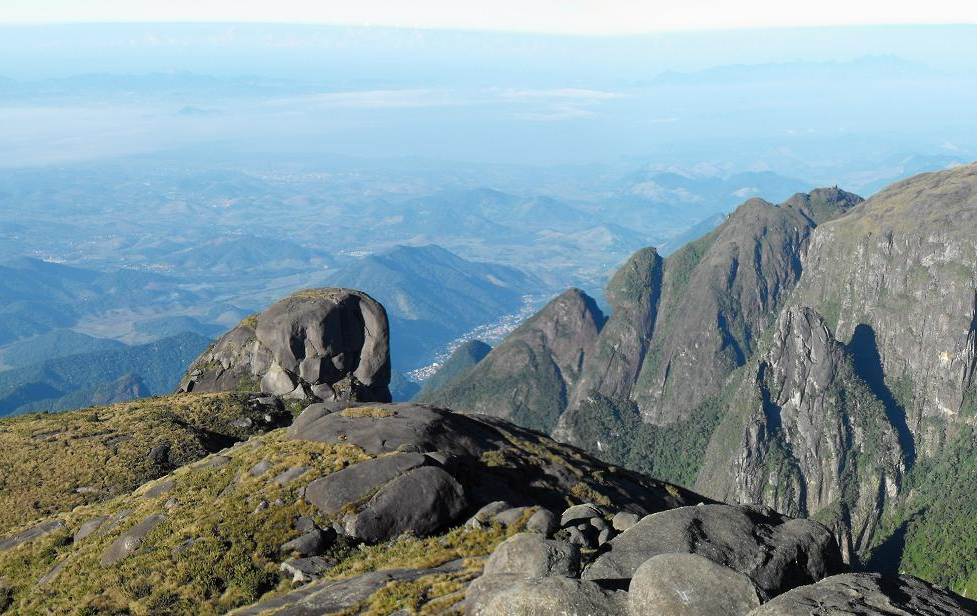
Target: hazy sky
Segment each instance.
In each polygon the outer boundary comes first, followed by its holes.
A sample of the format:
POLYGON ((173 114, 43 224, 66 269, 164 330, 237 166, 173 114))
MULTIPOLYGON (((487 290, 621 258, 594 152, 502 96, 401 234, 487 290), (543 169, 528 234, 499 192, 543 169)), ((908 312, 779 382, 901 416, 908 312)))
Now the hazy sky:
POLYGON ((447 28, 590 34, 618 34, 663 31, 798 26, 821 26, 895 24, 977 24, 977 3, 958 0, 929 0, 925 2, 893 2, 889 0, 823 0, 803 3, 780 0, 684 0, 680 1, 590 0, 497 0, 476 2, 469 0, 275 0, 99 0, 0 0, 0 23, 145 22, 275 22, 447 28))

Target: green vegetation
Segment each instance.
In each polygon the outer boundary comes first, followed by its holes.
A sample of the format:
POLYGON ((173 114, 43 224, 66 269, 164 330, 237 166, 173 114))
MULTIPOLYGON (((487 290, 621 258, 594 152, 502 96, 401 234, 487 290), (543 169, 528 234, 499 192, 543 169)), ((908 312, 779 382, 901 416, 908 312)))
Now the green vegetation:
POLYGON ((694 410, 691 419, 663 427, 644 423, 633 402, 613 401, 594 395, 578 409, 570 412, 567 417, 568 427, 578 443, 582 443, 593 454, 607 462, 657 478, 684 486, 691 486, 695 481, 711 436, 723 411, 724 403, 721 398, 711 398, 694 410))
POLYGON ((961 424, 942 450, 931 458, 919 459, 905 481, 903 498, 887 507, 873 550, 877 560, 894 555, 899 570, 945 586, 967 597, 977 597, 977 429, 970 425, 961 424))
MULTIPOLYGON (((68 498, 48 503, 47 512, 65 521, 65 528, 0 554, 3 585, 0 602, 23 613, 156 614, 217 614, 292 590, 278 569, 279 546, 294 537, 293 520, 304 515, 326 528, 332 521, 295 494, 302 481, 281 485, 271 480, 289 469, 308 467, 306 476, 324 476, 372 457, 351 443, 326 444, 289 438, 282 428, 240 443, 224 453, 228 458, 207 458, 191 464, 205 450, 197 449, 179 454, 182 466, 165 477, 175 485, 152 497, 145 496, 151 488, 164 485, 160 474, 146 469, 122 446, 130 442, 143 455, 152 444, 152 434, 170 439, 174 447, 194 448, 176 438, 179 425, 193 422, 213 428, 233 415, 235 395, 187 395, 56 415, 32 415, 0 422, 0 452, 4 463, 33 457, 33 463, 2 470, 4 479, 46 472, 38 480, 3 488, 0 498, 6 518, 5 536, 34 524, 43 517, 36 511, 31 520, 13 519, 20 502, 55 492, 68 498), (101 566, 101 555, 123 533, 151 515, 163 513, 165 519, 149 533, 133 554, 115 566, 101 566), (70 488, 80 482, 102 485, 111 482, 125 482, 111 494, 91 501, 72 497, 70 488), (131 438, 119 445, 123 452, 104 452, 105 444, 93 436, 131 423, 131 438), (84 523, 98 516, 108 516, 102 528, 76 543, 71 538, 84 523), (247 472, 261 461, 271 466, 258 477, 247 472), (48 584, 37 583, 57 566, 56 578, 48 584), (78 479, 55 477, 76 472, 78 479)), ((507 528, 497 525, 479 529, 458 528, 427 539, 407 535, 378 546, 357 546, 340 539, 324 557, 333 562, 330 578, 345 578, 382 568, 429 568, 462 558, 465 566, 457 573, 432 575, 411 582, 392 582, 348 612, 382 614, 403 607, 421 613, 433 613, 458 601, 457 591, 480 572, 483 558, 501 541, 522 529, 534 510, 527 510, 521 521, 507 528)), ((567 463, 565 456, 580 456, 571 449, 547 440, 538 444, 505 435, 524 450, 520 455, 567 463)), ((578 487, 582 497, 607 500, 599 491, 599 480, 581 471, 578 487)))
POLYGON ((50 515, 103 501, 131 491, 143 483, 161 476, 176 467, 199 459, 236 441, 247 438, 258 431, 266 411, 253 408, 246 404, 246 397, 238 394, 171 395, 170 396, 58 414, 36 413, 0 421, 0 533, 50 515), (160 447, 167 448, 166 456, 155 460, 148 453, 160 447), (242 419, 250 419, 252 427, 246 427, 242 419))
POLYGON ((160 395, 173 391, 185 369, 208 345, 208 339, 193 333, 186 333, 149 344, 63 357, 0 373, 0 416, 35 410, 66 410, 96 403, 98 387, 113 383, 127 375, 137 375, 149 395, 160 395), (78 393, 91 392, 86 398, 78 393))
POLYGON ((460 410, 493 414, 501 401, 514 400, 518 402, 507 419, 521 426, 549 433, 554 429, 567 404, 567 392, 559 369, 550 357, 538 355, 530 345, 515 336, 532 324, 528 321, 505 341, 506 361, 490 365, 483 362, 467 373, 468 378, 458 379, 437 391, 425 402, 460 410), (531 382, 527 382, 526 374, 534 375, 531 382), (516 365, 526 366, 519 371, 512 368, 516 365))
POLYGON ((124 344, 115 340, 93 337, 66 329, 57 329, 46 333, 9 344, 0 348, 0 365, 5 365, 9 367, 20 367, 42 362, 47 360, 65 356, 124 348, 124 344))
POLYGON ((345 417, 356 418, 362 418, 366 417, 373 418, 383 418, 395 416, 397 413, 384 408, 372 406, 360 406, 347 408, 341 411, 340 414, 345 417))

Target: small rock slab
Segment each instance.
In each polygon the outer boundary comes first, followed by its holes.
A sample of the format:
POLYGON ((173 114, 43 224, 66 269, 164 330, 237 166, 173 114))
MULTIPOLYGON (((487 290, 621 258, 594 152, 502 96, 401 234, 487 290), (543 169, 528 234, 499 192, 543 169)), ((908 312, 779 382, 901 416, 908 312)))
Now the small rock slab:
POLYGON ((832 576, 814 584, 793 589, 777 597, 750 612, 748 616, 808 616, 812 614, 843 614, 847 616, 900 616, 908 614, 915 616, 972 616, 977 613, 977 603, 911 576, 890 576, 874 573, 859 573, 832 576))
POLYGON ((196 464, 193 468, 197 470, 212 469, 219 468, 230 462, 232 458, 224 455, 214 455, 196 464))
POLYGON ((161 514, 155 514, 148 517, 138 524, 124 533, 112 543, 103 555, 100 561, 101 566, 108 567, 119 563, 137 550, 147 535, 160 523, 166 518, 161 514))
POLYGON ((86 538, 105 523, 110 517, 105 515, 100 515, 87 521, 81 525, 74 535, 73 542, 77 544, 84 540, 86 538))
POLYGON ((248 471, 248 475, 251 477, 258 477, 268 472, 274 465, 270 462, 266 460, 261 460, 251 467, 248 471))
POLYGON ((427 458, 418 452, 385 456, 365 461, 312 481, 308 486, 304 498, 326 516, 339 511, 348 504, 356 503, 369 496, 390 481, 413 469, 423 466, 427 463, 427 458))
POLYGON ((40 523, 18 534, 0 541, 0 552, 5 552, 15 548, 25 543, 39 539, 49 535, 65 527, 65 520, 55 519, 40 523))
MULTIPOLYGON (((320 410, 314 412, 315 419, 306 421, 301 414, 288 431, 292 438, 328 443, 347 442, 358 446, 371 454, 389 453, 408 447, 417 452, 439 451, 457 455, 477 457, 489 449, 496 449, 502 445, 503 439, 497 432, 470 418, 444 409, 412 404, 371 404, 370 406, 391 414, 382 416, 359 415, 342 412, 324 413, 320 410)), ((353 405, 349 408, 354 411, 359 405, 353 405)))
POLYGON ((367 573, 350 578, 337 580, 322 580, 311 583, 284 595, 267 600, 233 612, 234 616, 256 616, 273 613, 277 616, 319 616, 347 610, 373 595, 376 591, 393 581, 412 581, 424 576, 461 571, 464 566, 463 560, 459 559, 431 569, 405 569, 385 570, 367 573))
POLYGON ((663 554, 651 558, 639 567, 630 583, 628 600, 631 616, 738 616, 742 616, 761 604, 754 583, 743 574, 718 564, 704 557, 693 554, 663 554))
POLYGON ((309 467, 305 466, 295 466, 284 471, 272 479, 271 484, 279 486, 285 485, 295 480, 309 470, 309 467))
POLYGON ((562 513, 560 523, 561 527, 565 527, 577 524, 581 522, 589 522, 590 519, 604 516, 603 510, 598 505, 591 503, 586 503, 579 505, 571 506, 562 513))
POLYGON ((580 551, 578 546, 559 541, 549 540, 536 533, 521 533, 509 538, 496 547, 484 564, 484 575, 503 574, 514 574, 524 577, 544 577, 553 575, 571 577, 578 577, 580 568, 580 551))
POLYGON ((324 530, 316 528, 303 534, 298 537, 287 542, 280 547, 280 552, 284 555, 291 553, 297 553, 301 556, 312 556, 322 554, 324 550, 332 544, 336 537, 336 532, 331 528, 324 530))
POLYGON ((143 493, 143 498, 151 499, 170 491, 176 486, 176 482, 174 480, 170 479, 155 484, 143 493))
POLYGON ((612 519, 612 525, 613 529, 619 532, 622 532, 627 530, 639 522, 641 518, 637 514, 626 512, 618 512, 612 519))
POLYGON ((423 466, 414 469, 383 486, 359 513, 347 518, 345 522, 345 533, 352 538, 370 543, 376 543, 394 538, 409 530, 418 536, 425 536, 455 521, 467 506, 464 489, 452 476, 442 469, 434 466, 423 466))
POLYGON ((329 569, 330 565, 325 559, 319 556, 313 556, 305 558, 294 558, 281 563, 280 570, 289 576, 293 584, 303 584, 321 578, 322 574, 329 569))

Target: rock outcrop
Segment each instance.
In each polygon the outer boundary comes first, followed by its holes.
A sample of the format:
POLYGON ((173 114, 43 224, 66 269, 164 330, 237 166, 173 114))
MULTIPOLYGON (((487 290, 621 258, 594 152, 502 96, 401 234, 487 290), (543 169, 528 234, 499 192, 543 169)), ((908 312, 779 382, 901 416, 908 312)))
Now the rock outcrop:
POLYGON ((235 391, 257 391, 303 400, 351 400, 389 402, 390 363, 387 313, 380 304, 362 292, 346 289, 326 288, 299 291, 276 303, 260 314, 248 318, 220 338, 192 364, 178 391, 186 392, 235 391))
MULTIPOLYGON (((504 416, 520 424, 551 432, 561 439, 609 456, 601 442, 638 438, 637 430, 600 432, 587 415, 602 414, 637 417, 642 424, 658 426, 689 424, 688 432, 713 427, 703 422, 703 405, 714 404, 731 372, 750 359, 770 323, 770 316, 779 310, 802 274, 804 258, 813 230, 823 222, 839 216, 862 201, 858 196, 833 188, 796 195, 779 206, 754 198, 742 205, 711 233, 663 259, 651 248, 636 252, 611 280, 605 292, 613 311, 605 326, 593 328, 594 318, 567 322, 561 333, 566 340, 579 340, 580 363, 568 371, 560 369, 564 378, 552 378, 557 370, 541 359, 550 356, 551 339, 525 347, 527 330, 517 330, 481 363, 431 400, 461 410, 489 412, 509 395, 512 399, 504 416)), ((533 318, 553 322, 553 303, 533 318)))
POLYGON ((907 614, 915 616, 971 616, 977 613, 977 603, 964 598, 910 576, 888 576, 861 573, 839 575, 827 578, 815 584, 795 589, 750 612, 748 616, 808 616, 812 614, 842 614, 854 616, 889 616, 907 614))

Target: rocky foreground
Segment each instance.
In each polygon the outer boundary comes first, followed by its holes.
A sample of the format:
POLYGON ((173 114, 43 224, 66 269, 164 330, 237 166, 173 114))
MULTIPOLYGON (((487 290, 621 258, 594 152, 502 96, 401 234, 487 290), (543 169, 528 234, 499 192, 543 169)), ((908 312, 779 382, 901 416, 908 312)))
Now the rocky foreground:
POLYGON ((384 314, 356 292, 329 290, 298 294, 264 312, 223 337, 192 367, 183 389, 216 389, 57 415, 34 415, 0 422, 0 608, 11 613, 156 614, 397 614, 695 616, 847 614, 953 616, 977 613, 976 603, 912 577, 848 572, 833 532, 816 521, 790 518, 765 507, 722 505, 685 489, 609 465, 578 449, 496 417, 462 414, 434 406, 351 400, 359 395, 384 399, 389 375, 384 314), (373 321, 349 313, 349 297, 355 306, 371 306, 373 321), (247 393, 238 391, 244 382, 261 391, 247 393))

